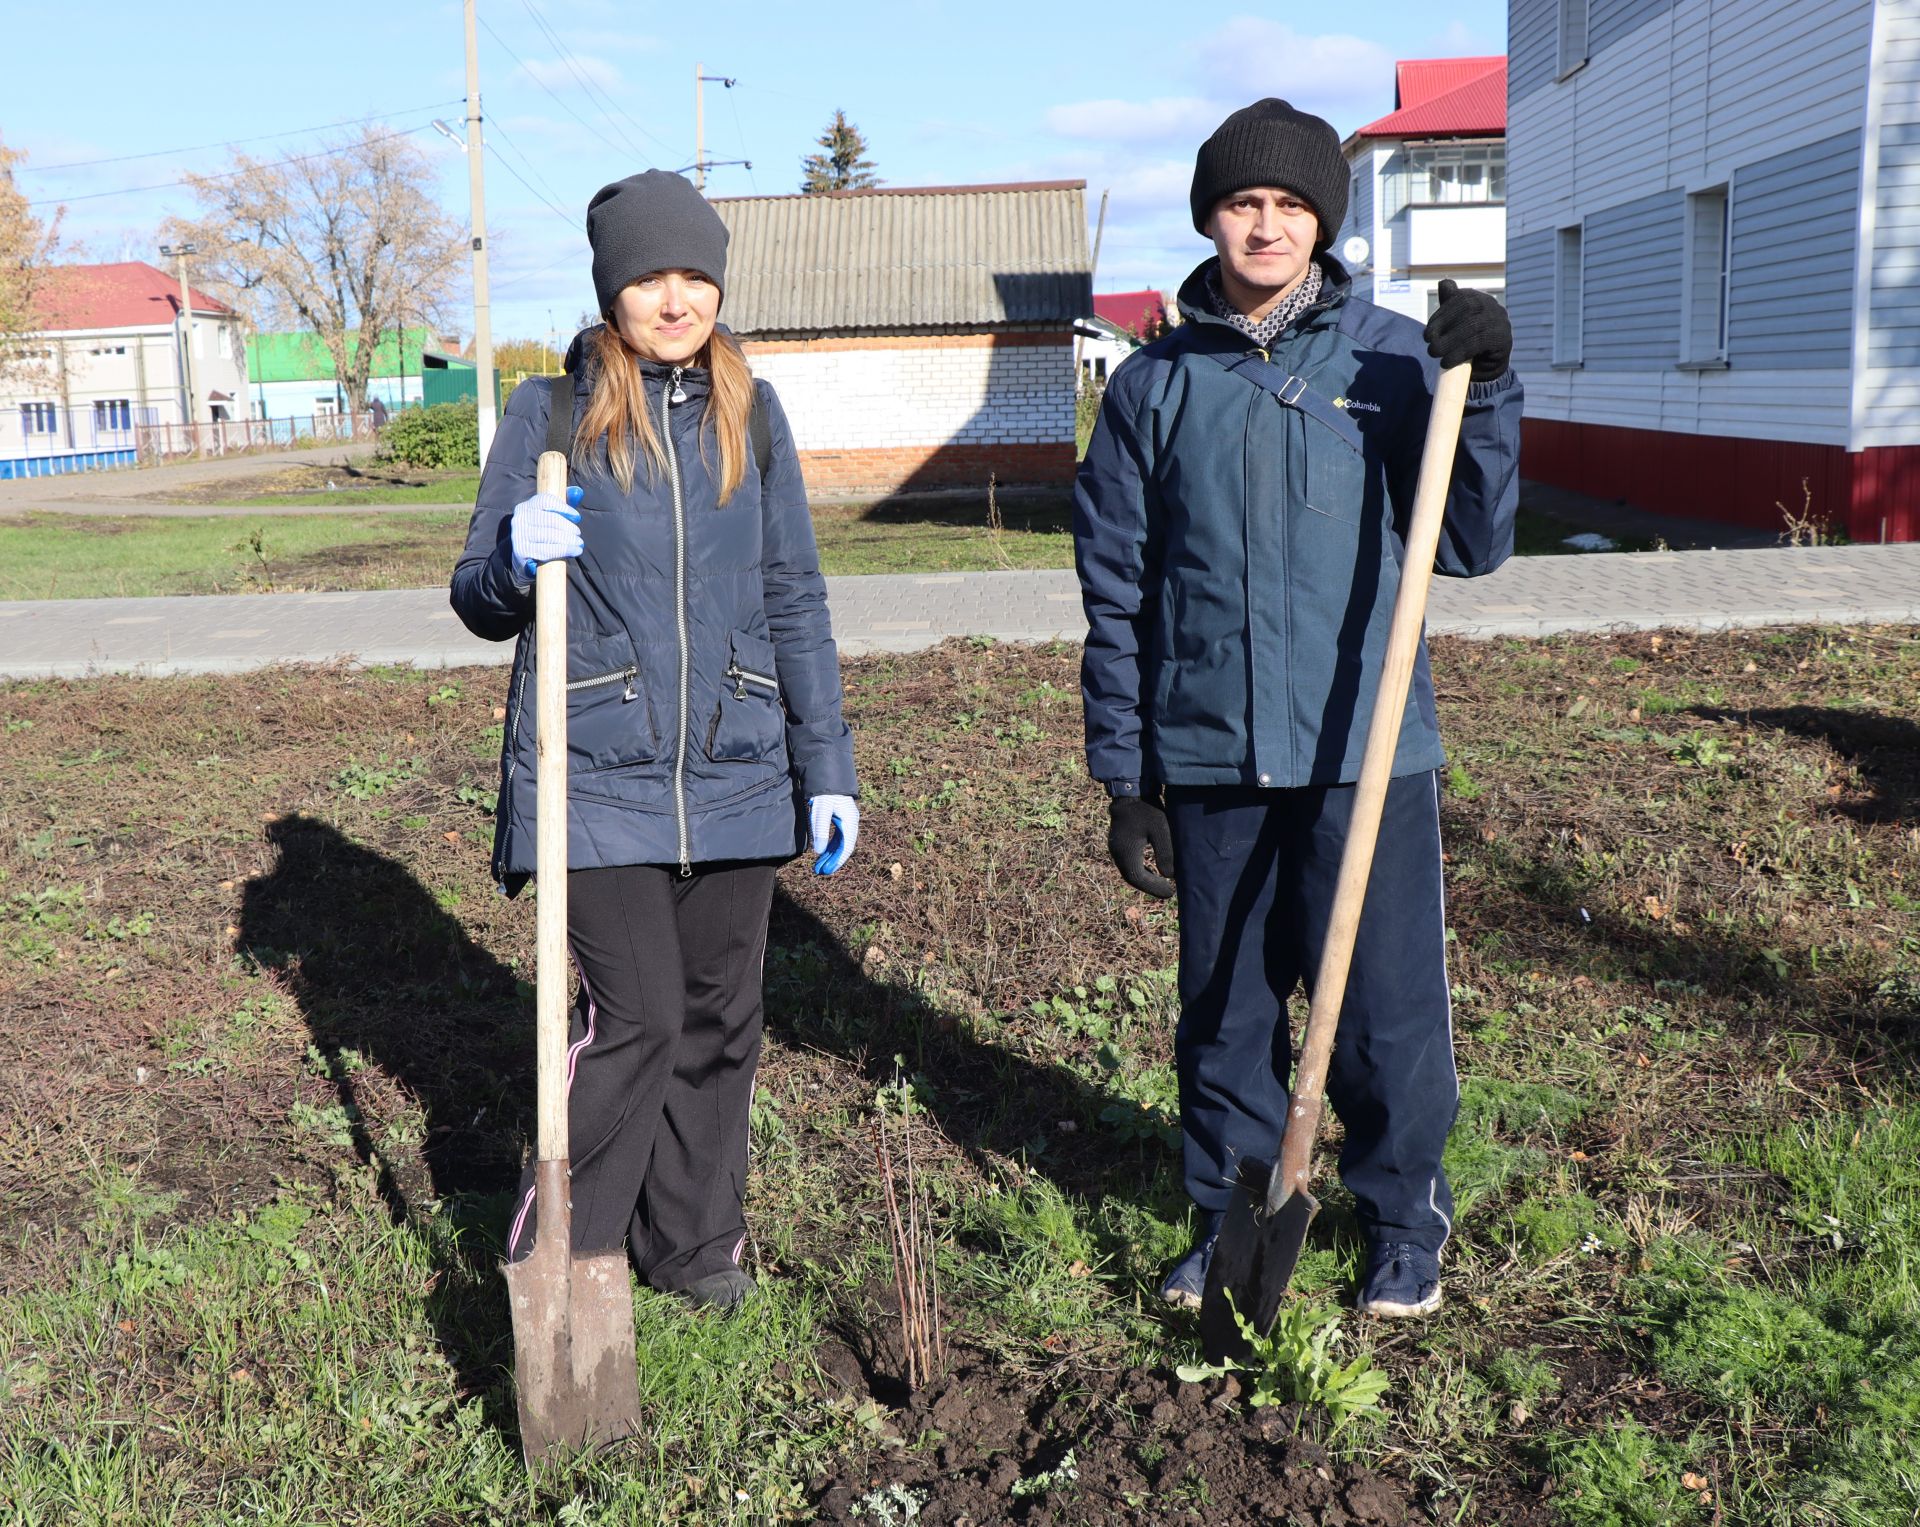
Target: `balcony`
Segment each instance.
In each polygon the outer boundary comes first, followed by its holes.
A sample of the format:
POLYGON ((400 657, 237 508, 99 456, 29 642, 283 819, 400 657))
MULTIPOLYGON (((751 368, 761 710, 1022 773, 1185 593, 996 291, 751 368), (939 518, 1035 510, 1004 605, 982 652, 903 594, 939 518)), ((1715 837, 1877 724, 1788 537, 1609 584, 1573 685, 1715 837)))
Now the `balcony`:
POLYGON ((1505 264, 1505 205, 1500 203, 1409 207, 1407 211, 1409 225, 1408 247, 1403 261, 1408 267, 1419 268, 1505 264))

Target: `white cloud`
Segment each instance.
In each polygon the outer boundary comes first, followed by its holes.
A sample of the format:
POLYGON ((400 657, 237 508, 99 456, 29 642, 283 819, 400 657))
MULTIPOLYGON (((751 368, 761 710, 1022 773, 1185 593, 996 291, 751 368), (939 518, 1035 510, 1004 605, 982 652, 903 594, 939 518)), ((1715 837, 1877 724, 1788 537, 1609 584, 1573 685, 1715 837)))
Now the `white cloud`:
POLYGON ((1283 97, 1299 108, 1329 117, 1344 134, 1360 123, 1340 119, 1385 94, 1391 99, 1394 56, 1377 43, 1349 34, 1307 34, 1285 24, 1260 17, 1236 17, 1201 39, 1195 52, 1204 77, 1215 82, 1215 94, 1234 97, 1236 105, 1267 96, 1283 97))
POLYGON ((534 59, 524 62, 521 72, 535 83, 556 90, 572 90, 582 94, 581 77, 608 94, 625 89, 620 74, 613 66, 598 58, 577 58, 571 67, 567 62, 534 59))
POLYGON ((1095 100, 1051 107, 1043 118, 1049 131, 1063 137, 1114 142, 1164 141, 1170 138, 1203 137, 1217 124, 1222 114, 1211 101, 1195 97, 1163 97, 1140 103, 1116 99, 1095 100))

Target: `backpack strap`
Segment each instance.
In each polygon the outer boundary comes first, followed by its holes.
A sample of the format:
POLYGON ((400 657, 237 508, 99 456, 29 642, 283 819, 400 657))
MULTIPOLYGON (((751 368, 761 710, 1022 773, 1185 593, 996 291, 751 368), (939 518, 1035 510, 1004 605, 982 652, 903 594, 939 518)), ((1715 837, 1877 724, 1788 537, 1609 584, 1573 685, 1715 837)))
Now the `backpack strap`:
POLYGON ((549 416, 545 449, 570 457, 573 432, 572 379, 569 373, 546 379, 549 402, 549 416))
POLYGON ((1284 406, 1294 409, 1330 428, 1357 452, 1363 451, 1363 438, 1356 424, 1348 414, 1310 389, 1304 378, 1287 373, 1268 359, 1265 351, 1256 348, 1243 353, 1209 350, 1198 351, 1229 372, 1242 376, 1273 396, 1284 406))
POLYGON ((749 420, 749 434, 753 452, 762 480, 768 476, 772 455, 772 439, 769 412, 764 397, 756 384, 749 420))

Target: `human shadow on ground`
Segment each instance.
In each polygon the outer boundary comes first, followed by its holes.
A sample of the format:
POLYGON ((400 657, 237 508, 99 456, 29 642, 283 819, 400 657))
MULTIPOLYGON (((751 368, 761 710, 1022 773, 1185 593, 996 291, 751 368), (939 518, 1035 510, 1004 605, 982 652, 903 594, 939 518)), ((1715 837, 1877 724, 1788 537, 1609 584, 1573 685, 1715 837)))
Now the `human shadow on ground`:
POLYGON ((357 1155, 374 1170, 377 1189, 395 1223, 417 1223, 434 1249, 437 1272, 427 1311, 463 1392, 489 1394, 489 1422, 511 1429, 512 1401, 497 1385, 498 1372, 510 1361, 510 1327, 494 1274, 499 1228, 487 1222, 505 1211, 533 1101, 530 1009, 513 971, 474 941, 405 865, 347 837, 322 820, 295 814, 271 822, 266 836, 277 853, 271 873, 247 883, 238 922, 240 947, 286 982, 311 1034, 313 1062, 335 1088, 357 1155), (415 1145, 394 1130, 400 1100, 381 1082, 389 1077, 424 1114, 424 1138, 415 1145), (426 1232, 431 1209, 442 1200, 465 1233, 457 1237, 426 1232))
POLYGON ((1811 706, 1753 709, 1696 706, 1689 713, 1712 722, 1767 728, 1797 737, 1824 742, 1857 767, 1873 793, 1869 798, 1836 802, 1835 810, 1865 824, 1909 822, 1920 808, 1920 723, 1884 712, 1811 706))
MULTIPOLYGON (((374 1172, 379 1193, 396 1223, 424 1224, 443 1200, 462 1235, 426 1234, 438 1272, 428 1314, 463 1391, 487 1395, 489 1423, 513 1430, 512 1397, 498 1377, 511 1363, 511 1330, 495 1267, 507 1204, 531 1131, 533 1090, 532 1001, 515 972, 474 941, 407 866, 311 817, 288 815, 269 825, 276 864, 246 887, 239 922, 239 946, 285 981, 310 1031, 316 1062, 336 1089, 358 1155, 374 1172), (389 1133, 396 1101, 385 1079, 402 1089, 424 1114, 425 1138, 416 1152, 389 1133)), ((820 1049, 856 1067, 875 1087, 895 1079, 894 1055, 932 1083, 922 1101, 943 1135, 974 1161, 1029 1162, 1062 1189, 1091 1201, 1114 1191, 1143 1197, 1178 1215, 1177 1155, 1155 1133, 1166 1122, 1061 1064, 1043 1064, 974 1037, 914 989, 870 976, 831 928, 781 890, 775 898, 767 973, 769 1032, 789 1043, 820 1049)))

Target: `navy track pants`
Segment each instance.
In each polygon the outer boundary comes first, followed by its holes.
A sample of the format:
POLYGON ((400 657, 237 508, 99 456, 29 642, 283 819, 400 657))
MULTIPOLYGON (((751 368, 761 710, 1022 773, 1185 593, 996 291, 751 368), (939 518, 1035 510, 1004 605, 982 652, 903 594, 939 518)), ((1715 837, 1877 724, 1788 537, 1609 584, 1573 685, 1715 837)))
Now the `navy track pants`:
MULTIPOLYGON (((1181 1016, 1176 1038, 1187 1191, 1203 1211, 1227 1207, 1241 1158, 1272 1162, 1286 1117, 1293 1056, 1285 1003, 1297 984, 1314 981, 1328 924, 1355 787, 1336 785, 1279 790, 1230 787, 1167 787, 1166 796, 1178 874, 1181 1016)), ((1426 771, 1391 781, 1328 1079, 1328 1096, 1347 1133, 1339 1165, 1368 1237, 1439 1250, 1451 1231, 1453 1203, 1440 1158, 1458 1106, 1447 972, 1436 775, 1426 771)))

